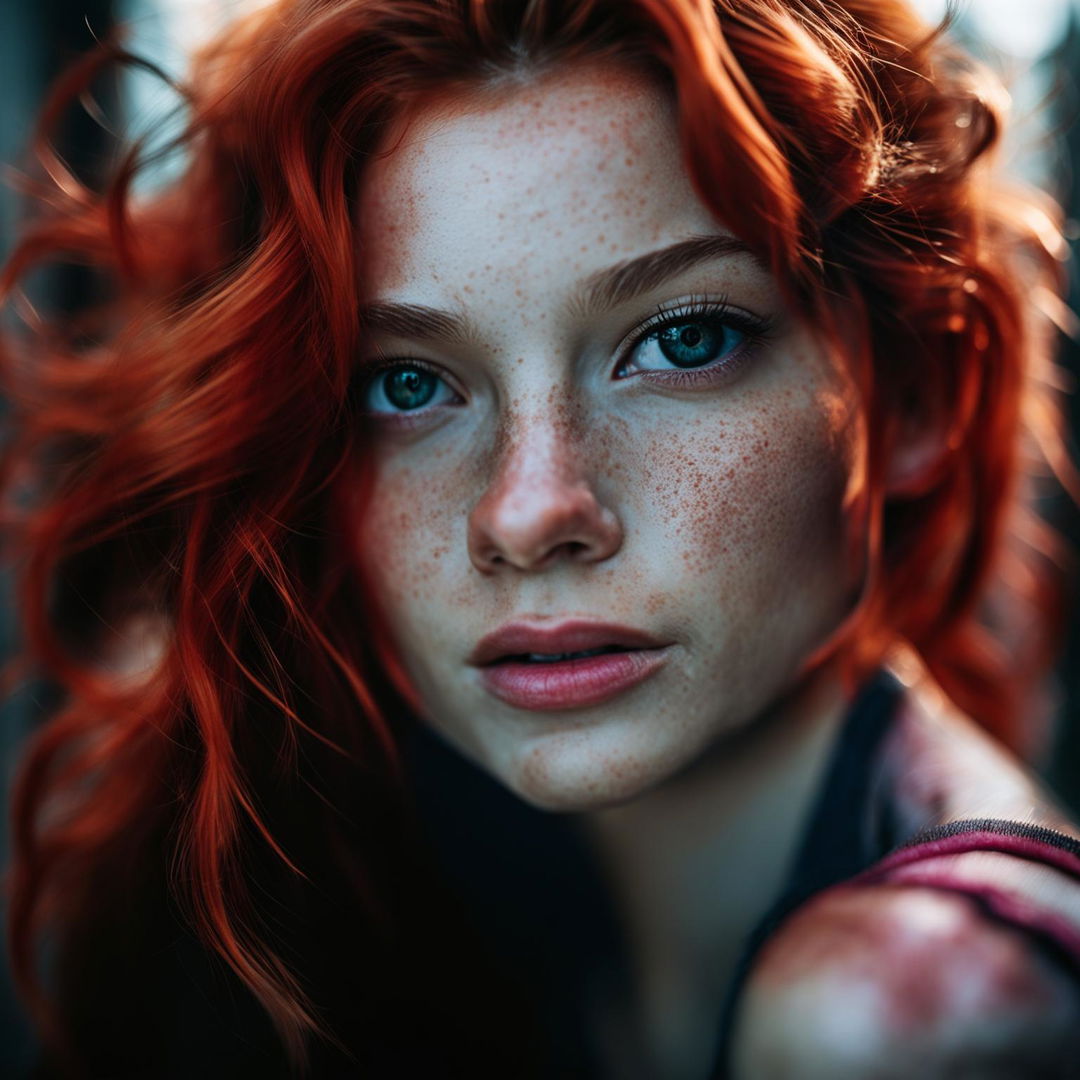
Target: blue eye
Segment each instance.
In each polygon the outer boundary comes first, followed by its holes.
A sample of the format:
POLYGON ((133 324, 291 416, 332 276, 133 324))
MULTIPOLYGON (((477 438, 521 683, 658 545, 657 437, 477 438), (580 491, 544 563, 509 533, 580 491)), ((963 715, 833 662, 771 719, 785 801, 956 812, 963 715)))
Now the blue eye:
POLYGON ((680 368, 698 367, 717 359, 734 349, 745 339, 745 335, 731 327, 696 320, 666 327, 656 334, 656 341, 663 356, 680 368))
POLYGON ((443 404, 454 399, 454 393, 442 378, 425 366, 413 362, 398 364, 384 369, 376 374, 367 385, 364 395, 364 407, 372 413, 393 414, 416 412, 430 406, 443 404))
POLYGON ((640 326, 619 350, 620 359, 613 376, 618 379, 640 375, 655 383, 673 386, 714 385, 737 374, 758 348, 771 340, 777 322, 772 315, 762 315, 729 305, 726 298, 701 296, 661 306, 653 317, 640 326))
POLYGON ((748 340, 748 334, 715 317, 681 317, 647 333, 631 350, 628 361, 636 370, 696 369, 723 360, 737 352, 748 340))

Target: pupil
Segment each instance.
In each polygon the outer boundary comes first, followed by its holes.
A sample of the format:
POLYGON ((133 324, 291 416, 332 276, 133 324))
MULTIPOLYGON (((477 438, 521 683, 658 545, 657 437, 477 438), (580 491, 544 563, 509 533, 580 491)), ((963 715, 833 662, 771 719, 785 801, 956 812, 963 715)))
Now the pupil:
POLYGON ((403 368, 390 373, 385 390, 388 400, 396 407, 403 410, 417 409, 428 403, 434 395, 436 387, 436 378, 428 372, 414 368, 403 368))
POLYGON ((716 359, 723 350, 724 338, 724 328, 712 328, 707 324, 695 322, 670 326, 659 333, 657 340, 663 355, 676 366, 687 368, 701 366, 716 359))

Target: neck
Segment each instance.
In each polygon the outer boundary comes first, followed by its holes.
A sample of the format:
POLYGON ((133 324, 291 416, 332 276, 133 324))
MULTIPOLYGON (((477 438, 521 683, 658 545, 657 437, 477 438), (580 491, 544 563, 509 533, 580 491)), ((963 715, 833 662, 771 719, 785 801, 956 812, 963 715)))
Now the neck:
POLYGON ((745 939, 781 888, 823 773, 838 728, 848 704, 834 675, 826 670, 806 680, 750 729, 725 740, 692 768, 631 804, 590 814, 584 826, 607 872, 627 933, 635 995, 633 1024, 646 1044, 638 1050, 653 1061, 656 1074, 668 1077, 705 1076, 711 1061, 721 1002, 745 939))

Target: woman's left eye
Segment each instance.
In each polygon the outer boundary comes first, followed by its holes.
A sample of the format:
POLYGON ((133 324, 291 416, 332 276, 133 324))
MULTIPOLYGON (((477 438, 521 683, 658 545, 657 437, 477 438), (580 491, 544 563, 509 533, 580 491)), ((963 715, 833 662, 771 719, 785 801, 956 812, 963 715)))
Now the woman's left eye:
POLYGON ((734 313, 702 311, 704 312, 671 313, 644 330, 626 352, 617 372, 619 377, 641 372, 690 372, 696 369, 725 368, 745 351, 746 347, 763 332, 764 327, 748 326, 741 329, 734 313))

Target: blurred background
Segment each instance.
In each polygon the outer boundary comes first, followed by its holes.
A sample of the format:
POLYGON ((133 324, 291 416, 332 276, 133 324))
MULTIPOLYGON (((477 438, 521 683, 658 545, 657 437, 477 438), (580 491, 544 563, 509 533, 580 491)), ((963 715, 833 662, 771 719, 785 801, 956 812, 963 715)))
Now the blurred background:
MULTIPOLYGON (((1052 193, 1066 208, 1074 257, 1080 235, 1080 131, 1075 123, 1080 95, 1080 0, 959 0, 953 34, 1002 75, 1013 101, 1013 128, 1004 155, 1016 175, 1052 193)), ((58 73, 121 25, 129 48, 175 78, 185 76, 185 58, 232 17, 261 5, 265 0, 0 0, 0 164, 17 167, 23 157, 44 92, 58 73)), ((143 70, 120 74, 94 90, 104 123, 75 110, 59 132, 69 164, 88 180, 106 173, 116 145, 109 130, 120 127, 163 147, 179 123, 178 102, 161 79, 143 70)), ((1043 767, 1050 783, 1074 810, 1080 813, 1080 617, 1073 618, 1055 689, 1059 726, 1043 767)), ((5 806, 18 745, 40 707, 30 690, 0 710, 0 801, 5 806)), ((0 972, 0 1073, 20 1069, 29 1052, 10 992, 0 972)), ((72 267, 48 278, 51 300, 62 309, 79 302, 88 282, 72 267)), ((18 229, 19 203, 5 184, 0 190, 0 258, 7 252, 18 229)), ((1062 497, 1046 507, 1047 515, 1080 551, 1080 511, 1062 497)), ((1073 329, 1072 336, 1060 335, 1061 363, 1074 379, 1080 375, 1080 331, 1073 329)), ((0 658, 10 652, 11 628, 0 580, 0 658)), ((948 0, 911 0, 934 23, 944 15, 948 0)), ((166 180, 177 163, 165 155, 146 179, 152 185, 166 180)), ((1080 431, 1080 394, 1074 393, 1068 402, 1072 431, 1080 431)), ((1074 272, 1070 307, 1080 311, 1080 289, 1074 272)), ((0 838, 0 864, 7 861, 7 827, 0 838)))

